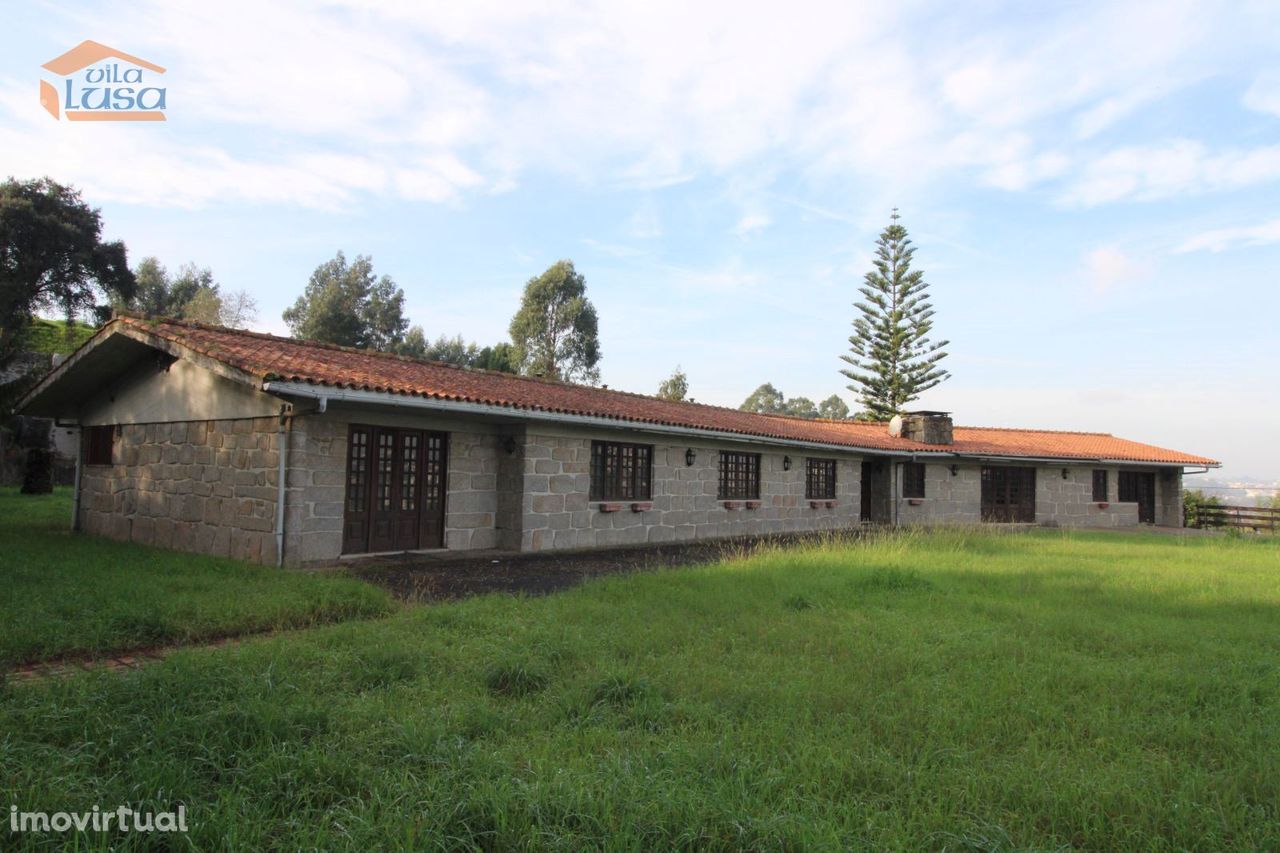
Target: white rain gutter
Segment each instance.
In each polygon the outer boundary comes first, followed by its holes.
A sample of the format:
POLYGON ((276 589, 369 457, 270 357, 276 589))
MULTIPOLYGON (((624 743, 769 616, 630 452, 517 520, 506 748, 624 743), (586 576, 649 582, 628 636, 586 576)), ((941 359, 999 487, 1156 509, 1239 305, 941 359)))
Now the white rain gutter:
POLYGON ((509 419, 571 424, 608 429, 639 430, 720 441, 731 440, 751 444, 827 450, 836 452, 932 460, 965 460, 998 462, 1023 461, 1058 465, 1069 464, 1161 465, 1169 467, 1184 467, 1169 463, 1079 458, 1051 458, 1012 456, 984 456, 952 451, 902 451, 861 446, 747 435, 711 429, 675 426, 597 416, 568 414, 488 404, 455 401, 389 392, 321 386, 306 382, 266 381, 261 388, 267 393, 318 400, 318 412, 324 412, 329 401, 422 409, 450 414, 495 416, 509 419))
POLYGON ((276 520, 277 567, 282 567, 284 558, 285 527, 286 470, 288 443, 291 431, 286 432, 285 427, 287 406, 282 405, 278 421, 278 472, 276 520))
POLYGON ((610 429, 639 430, 723 441, 730 440, 754 444, 830 450, 847 453, 911 457, 921 452, 885 450, 847 445, 747 435, 708 429, 665 425, 595 416, 565 414, 487 404, 470 403, 384 392, 317 386, 307 383, 270 381, 263 384, 263 390, 269 393, 327 401, 414 408, 453 414, 488 415, 511 419, 571 424, 610 429))

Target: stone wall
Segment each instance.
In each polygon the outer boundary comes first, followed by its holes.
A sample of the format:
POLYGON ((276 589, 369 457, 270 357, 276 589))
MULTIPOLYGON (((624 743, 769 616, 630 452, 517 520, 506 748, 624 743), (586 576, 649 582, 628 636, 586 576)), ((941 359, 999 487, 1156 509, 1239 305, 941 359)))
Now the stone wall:
POLYGON ((925 497, 916 503, 909 499, 901 499, 902 477, 899 465, 894 462, 894 488, 899 500, 897 519, 899 524, 976 524, 981 522, 981 466, 959 464, 956 475, 951 474, 951 462, 943 463, 925 463, 925 497))
POLYGON ((1182 469, 1162 469, 1156 476, 1157 501, 1156 510, 1156 525, 1166 527, 1182 527, 1184 522, 1183 509, 1182 469))
MULTIPOLYGON (((733 444, 700 442, 654 445, 651 501, 615 505, 589 501, 591 436, 548 435, 529 432, 522 443, 524 470, 520 548, 527 551, 624 545, 759 534, 814 531, 858 525, 860 458, 852 455, 814 454, 838 459, 836 507, 814 506, 804 497, 806 453, 802 450, 762 450, 760 501, 718 501, 719 449, 733 449, 733 444), (686 466, 685 453, 690 446, 698 453, 694 466, 686 466), (784 455, 792 459, 791 471, 783 470, 784 455)), ((614 434, 601 439, 646 441, 639 437, 614 434)), ((757 447, 740 447, 756 453, 757 447)))
POLYGON ((167 548, 266 562, 275 560, 275 517, 278 453, 277 424, 275 418, 124 425, 117 427, 112 466, 83 466, 78 525, 85 532, 167 548))
POLYGON ((307 562, 337 559, 341 552, 345 499, 347 428, 346 423, 320 415, 305 415, 291 418, 286 465, 285 562, 291 565, 307 562))
POLYGON ((1093 467, 1037 467, 1036 494, 1036 521, 1046 526, 1109 528, 1131 527, 1139 524, 1137 503, 1118 503, 1118 468, 1107 468, 1107 506, 1093 500, 1093 467), (1068 476, 1062 477, 1064 469, 1068 476))
POLYGON ((453 550, 491 549, 499 547, 497 527, 500 435, 455 431, 450 434, 449 441, 445 528, 445 548, 453 550))

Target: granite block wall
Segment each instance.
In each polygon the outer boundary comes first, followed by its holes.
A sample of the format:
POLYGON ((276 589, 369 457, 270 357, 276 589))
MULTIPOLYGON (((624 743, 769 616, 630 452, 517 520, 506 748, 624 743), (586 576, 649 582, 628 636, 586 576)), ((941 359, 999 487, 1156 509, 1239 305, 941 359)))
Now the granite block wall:
POLYGON ((524 473, 520 549, 530 551, 566 548, 603 547, 758 534, 814 531, 855 526, 859 523, 859 456, 838 457, 836 506, 813 506, 805 497, 805 451, 761 451, 761 496, 759 501, 719 501, 717 495, 719 480, 719 450, 733 445, 706 443, 655 444, 653 452, 653 485, 651 501, 615 504, 589 501, 591 437, 531 433, 525 435, 521 451, 524 473), (684 454, 692 446, 698 454, 694 466, 687 465, 684 454), (783 459, 791 456, 791 471, 784 470, 783 459))

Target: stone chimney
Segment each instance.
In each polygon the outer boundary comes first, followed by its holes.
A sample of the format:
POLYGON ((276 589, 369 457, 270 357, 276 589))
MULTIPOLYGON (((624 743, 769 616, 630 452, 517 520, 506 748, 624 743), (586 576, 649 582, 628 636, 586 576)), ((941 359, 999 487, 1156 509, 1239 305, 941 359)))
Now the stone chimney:
POLYGON ((929 411, 917 411, 903 414, 902 437, 932 445, 953 445, 953 422, 949 412, 929 411))

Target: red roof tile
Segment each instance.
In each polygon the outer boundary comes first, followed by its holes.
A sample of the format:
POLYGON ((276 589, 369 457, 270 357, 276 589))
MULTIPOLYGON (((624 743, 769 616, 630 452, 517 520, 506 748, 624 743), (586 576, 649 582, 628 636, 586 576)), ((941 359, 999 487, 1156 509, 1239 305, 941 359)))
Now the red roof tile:
POLYGON ((1098 433, 963 427, 954 428, 954 445, 936 446, 890 436, 882 423, 812 420, 760 414, 701 404, 667 401, 642 395, 428 362, 380 353, 185 322, 120 317, 98 334, 107 334, 117 324, 172 342, 264 381, 288 381, 571 415, 582 415, 645 424, 710 430, 750 436, 882 450, 1061 459, 1101 459, 1181 465, 1215 465, 1216 461, 1098 433))

